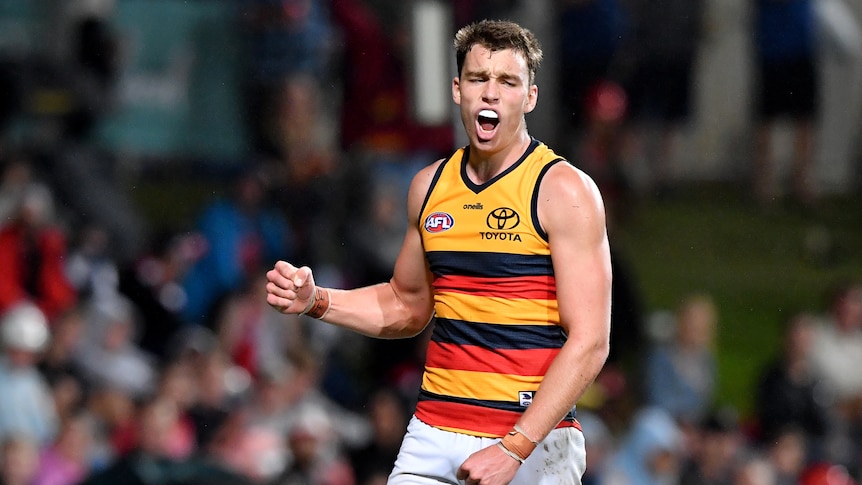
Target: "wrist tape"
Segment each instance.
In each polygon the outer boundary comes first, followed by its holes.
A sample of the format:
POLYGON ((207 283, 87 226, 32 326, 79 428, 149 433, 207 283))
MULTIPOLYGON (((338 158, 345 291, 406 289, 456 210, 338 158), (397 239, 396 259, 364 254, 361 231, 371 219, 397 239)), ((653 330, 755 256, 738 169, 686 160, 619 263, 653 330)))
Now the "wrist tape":
POLYGON ((500 442, 500 446, 505 450, 517 456, 521 464, 529 456, 538 444, 534 442, 522 432, 516 429, 504 436, 500 442))
POLYGON ((307 306, 300 315, 307 315, 313 318, 322 319, 328 312, 330 308, 330 295, 328 290, 320 287, 315 287, 307 306))

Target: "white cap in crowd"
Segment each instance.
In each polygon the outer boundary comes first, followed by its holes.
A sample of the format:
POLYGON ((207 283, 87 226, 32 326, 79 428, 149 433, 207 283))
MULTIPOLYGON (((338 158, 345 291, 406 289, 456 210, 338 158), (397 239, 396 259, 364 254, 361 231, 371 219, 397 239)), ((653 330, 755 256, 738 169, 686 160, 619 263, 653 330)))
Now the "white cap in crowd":
POLYGON ((8 348, 37 352, 42 350, 48 342, 50 337, 48 322, 43 312, 35 305, 29 302, 22 302, 7 310, 0 319, 0 337, 3 347, 8 348))

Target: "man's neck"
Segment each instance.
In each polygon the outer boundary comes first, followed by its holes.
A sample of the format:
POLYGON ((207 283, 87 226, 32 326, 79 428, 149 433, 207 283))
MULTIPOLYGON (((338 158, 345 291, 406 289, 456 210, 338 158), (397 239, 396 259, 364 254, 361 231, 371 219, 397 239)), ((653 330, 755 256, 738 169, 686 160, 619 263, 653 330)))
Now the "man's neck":
POLYGON ((474 146, 470 146, 470 154, 467 169, 467 174, 472 181, 478 184, 484 184, 509 168, 521 158, 531 143, 531 138, 525 131, 522 137, 520 135, 516 141, 508 145, 502 150, 495 152, 489 152, 478 149, 474 146))

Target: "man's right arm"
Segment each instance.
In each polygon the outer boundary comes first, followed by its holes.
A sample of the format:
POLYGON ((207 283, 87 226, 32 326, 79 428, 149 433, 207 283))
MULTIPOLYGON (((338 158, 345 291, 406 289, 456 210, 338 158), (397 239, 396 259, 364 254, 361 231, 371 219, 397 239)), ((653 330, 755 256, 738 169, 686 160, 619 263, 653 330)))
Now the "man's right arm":
MULTIPOLYGON (((329 305, 322 319, 328 323, 368 336, 380 338, 402 338, 417 335, 426 327, 433 315, 433 298, 430 274, 424 252, 418 220, 420 210, 439 162, 420 171, 413 179, 408 194, 408 224, 402 247, 396 260, 393 275, 389 282, 353 289, 326 289, 329 293, 329 305)), ((311 270, 306 267, 298 268, 280 260, 267 274, 267 302, 282 313, 299 313, 306 309, 315 289, 311 270)))

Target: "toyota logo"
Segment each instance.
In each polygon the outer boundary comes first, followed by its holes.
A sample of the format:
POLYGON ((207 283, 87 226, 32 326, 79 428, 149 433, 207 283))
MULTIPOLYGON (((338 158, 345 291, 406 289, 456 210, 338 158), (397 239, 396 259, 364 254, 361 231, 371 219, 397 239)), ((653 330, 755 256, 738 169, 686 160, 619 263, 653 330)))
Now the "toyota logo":
POLYGON ((486 220, 486 223, 489 228, 497 230, 510 230, 515 228, 520 223, 520 218, 517 212, 510 208, 502 207, 494 210, 489 213, 486 220))

